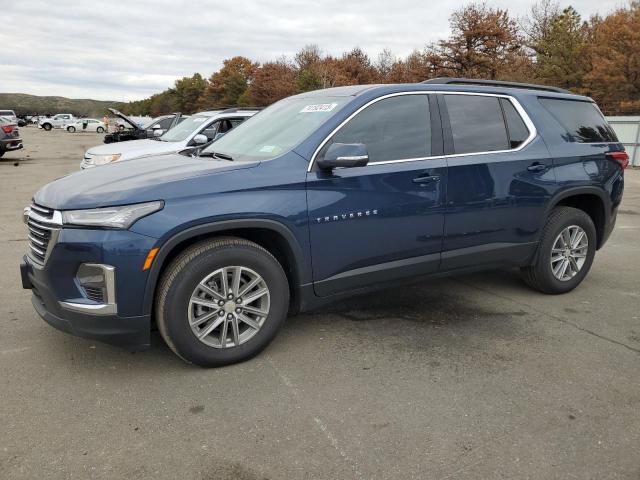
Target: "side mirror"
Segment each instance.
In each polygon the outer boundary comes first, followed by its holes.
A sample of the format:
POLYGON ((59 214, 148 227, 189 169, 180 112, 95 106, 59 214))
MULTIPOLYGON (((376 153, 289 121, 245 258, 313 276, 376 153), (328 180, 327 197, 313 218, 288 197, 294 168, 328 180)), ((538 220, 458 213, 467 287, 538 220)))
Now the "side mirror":
POLYGON ((201 134, 198 134, 193 137, 192 143, 196 145, 202 145, 208 142, 209 142, 209 140, 205 135, 201 134))
POLYGON ((162 135, 163 135, 164 131, 161 129, 160 128, 156 129, 154 127, 153 131, 153 135, 154 137, 158 137, 162 135))
POLYGON ((367 165, 369 158, 366 145, 362 144, 353 144, 333 143, 328 149, 323 157, 317 161, 318 166, 324 170, 328 170, 336 168, 345 168, 358 167, 367 165))

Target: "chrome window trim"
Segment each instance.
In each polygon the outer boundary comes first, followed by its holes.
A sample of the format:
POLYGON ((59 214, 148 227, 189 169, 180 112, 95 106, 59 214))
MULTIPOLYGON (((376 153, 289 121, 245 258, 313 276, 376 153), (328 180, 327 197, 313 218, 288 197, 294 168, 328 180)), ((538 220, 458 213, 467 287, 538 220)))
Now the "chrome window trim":
POLYGON ((415 158, 388 160, 368 163, 367 166, 427 160, 451 158, 469 156, 517 152, 523 149, 531 143, 537 137, 537 129, 525 110, 515 97, 507 94, 496 94, 476 92, 444 91, 405 91, 384 95, 368 102, 359 108, 337 126, 334 130, 330 132, 315 150, 308 165, 307 172, 311 172, 317 156, 319 152, 331 138, 353 118, 365 109, 381 100, 394 97, 408 95, 463 95, 505 98, 511 102, 525 124, 530 134, 523 143, 516 148, 503 150, 473 152, 457 154, 430 156, 415 158))

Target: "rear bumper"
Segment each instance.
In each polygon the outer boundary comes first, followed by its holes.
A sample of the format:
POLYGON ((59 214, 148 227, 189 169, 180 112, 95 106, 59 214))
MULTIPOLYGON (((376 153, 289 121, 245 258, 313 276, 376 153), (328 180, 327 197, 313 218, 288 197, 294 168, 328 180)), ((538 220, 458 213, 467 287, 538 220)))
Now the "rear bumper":
POLYGON ((123 347, 129 350, 144 350, 150 346, 150 315, 124 317, 114 314, 80 312, 70 308, 66 308, 64 302, 58 301, 55 294, 48 286, 46 277, 43 270, 31 264, 27 256, 25 256, 20 266, 23 288, 32 290, 32 303, 37 313, 49 324, 59 330, 73 335, 123 347))
POLYGON ((22 149, 23 147, 22 139, 18 137, 19 138, 4 139, 0 141, 0 151, 7 152, 5 151, 10 151, 22 149))

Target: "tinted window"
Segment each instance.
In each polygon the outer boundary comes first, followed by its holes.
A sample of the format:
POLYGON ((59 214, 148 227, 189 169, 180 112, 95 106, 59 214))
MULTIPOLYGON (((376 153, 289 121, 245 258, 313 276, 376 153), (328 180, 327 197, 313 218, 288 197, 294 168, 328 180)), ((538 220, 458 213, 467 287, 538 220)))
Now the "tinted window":
POLYGON ((427 95, 406 95, 397 97, 388 98, 375 103, 358 114, 339 130, 325 146, 320 155, 322 156, 331 143, 362 143, 367 146, 370 162, 427 157, 431 155, 431 130, 429 104, 427 95))
POLYGON ((545 108, 550 112, 567 131, 566 139, 569 141, 585 143, 596 142, 618 142, 616 134, 606 122, 603 116, 594 104, 590 102, 568 100, 547 98, 541 98, 540 101, 545 108))
POLYGON ((453 136, 454 150, 457 154, 505 150, 509 148, 506 129, 502 112, 498 98, 472 95, 444 95, 450 121, 453 136))
POLYGON ((169 117, 159 121, 157 124, 159 125, 161 129, 165 130, 169 129, 173 121, 174 117, 169 117))
POLYGON ((511 101, 504 98, 500 100, 502 104, 508 132, 510 145, 511 148, 516 148, 522 144, 528 137, 530 133, 523 120, 511 101))

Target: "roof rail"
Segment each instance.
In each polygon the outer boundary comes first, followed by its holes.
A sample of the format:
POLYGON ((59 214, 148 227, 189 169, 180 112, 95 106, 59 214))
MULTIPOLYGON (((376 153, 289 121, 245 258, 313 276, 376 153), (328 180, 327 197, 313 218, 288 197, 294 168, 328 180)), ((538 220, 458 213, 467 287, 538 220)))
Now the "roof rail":
POLYGON ((265 107, 227 107, 226 109, 225 107, 221 113, 232 113, 240 111, 258 111, 263 109, 265 107))
POLYGON ((422 81, 421 84, 452 84, 467 85, 490 86, 513 88, 528 89, 570 94, 573 93, 568 90, 557 87, 533 84, 505 81, 476 79, 459 78, 449 77, 439 77, 422 81))

